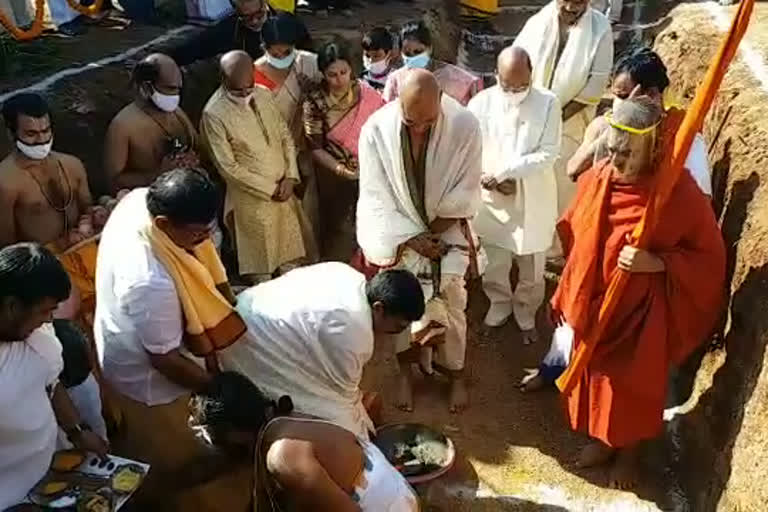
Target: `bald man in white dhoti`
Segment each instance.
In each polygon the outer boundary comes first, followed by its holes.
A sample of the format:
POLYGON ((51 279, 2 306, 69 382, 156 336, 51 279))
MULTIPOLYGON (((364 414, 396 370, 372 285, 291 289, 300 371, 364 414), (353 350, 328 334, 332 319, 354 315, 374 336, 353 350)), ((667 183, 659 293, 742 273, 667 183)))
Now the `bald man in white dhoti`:
POLYGON ((554 0, 529 19, 513 44, 524 48, 530 56, 533 66, 533 85, 554 92, 562 105, 563 133, 560 155, 555 167, 558 190, 558 213, 562 215, 575 194, 576 188, 565 172, 567 162, 580 145, 587 127, 595 115, 597 106, 604 92, 610 76, 614 52, 611 25, 605 15, 590 7, 588 0, 554 0))
POLYGON ((419 277, 427 301, 425 315, 413 325, 410 335, 396 341, 400 371, 397 405, 404 410, 414 409, 410 373, 411 363, 419 362, 424 372, 431 373, 433 366, 451 379, 450 408, 453 413, 462 410, 469 402, 463 379, 466 343, 466 303, 465 275, 469 268, 477 272, 483 259, 468 221, 475 216, 480 202, 482 139, 477 119, 457 102, 441 92, 433 75, 427 70, 413 70, 400 92, 400 97, 373 114, 360 133, 360 193, 357 208, 357 239, 367 263, 380 267, 405 267, 419 277))

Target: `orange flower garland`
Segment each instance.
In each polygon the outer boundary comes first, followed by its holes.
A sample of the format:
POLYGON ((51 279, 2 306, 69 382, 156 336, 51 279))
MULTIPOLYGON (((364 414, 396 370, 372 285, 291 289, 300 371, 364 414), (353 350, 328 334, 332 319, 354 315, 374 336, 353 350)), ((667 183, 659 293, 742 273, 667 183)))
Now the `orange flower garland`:
POLYGON ((68 5, 74 10, 82 14, 87 16, 91 16, 95 15, 100 12, 103 4, 103 0, 97 0, 91 5, 87 7, 83 6, 76 0, 66 0, 68 5))
POLYGON ((14 23, 10 21, 4 12, 0 11, 0 23, 16 40, 23 41, 31 40, 36 38, 43 32, 44 2, 45 0, 35 0, 35 17, 31 27, 27 30, 23 30, 16 27, 14 23))

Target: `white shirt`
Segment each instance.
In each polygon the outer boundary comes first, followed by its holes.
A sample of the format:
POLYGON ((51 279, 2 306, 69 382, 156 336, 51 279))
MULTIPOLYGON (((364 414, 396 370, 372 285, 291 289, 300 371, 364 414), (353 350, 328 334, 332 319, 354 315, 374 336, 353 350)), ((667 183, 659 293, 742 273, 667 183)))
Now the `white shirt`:
POLYGON ((695 181, 705 195, 712 196, 711 174, 708 159, 708 152, 705 140, 701 134, 697 133, 693 141, 684 165, 689 171, 695 181))
POLYGON ((533 88, 519 105, 510 104, 507 96, 497 85, 480 93, 471 100, 468 107, 479 120, 483 138, 483 174, 494 176, 499 183, 513 179, 518 187, 512 196, 484 189, 480 192, 484 202, 472 224, 483 242, 513 251, 517 254, 529 254, 544 251, 549 247, 554 232, 557 213, 557 185, 554 173, 554 165, 560 152, 562 126, 560 102, 551 91, 533 88))
POLYGON ((63 366, 61 347, 49 323, 34 332, 26 341, 12 342, 0 342, 0 511, 21 502, 33 486, 44 476, 50 465, 56 446, 58 427, 47 389, 54 387, 63 366))
POLYGON ((238 296, 237 310, 248 326, 248 333, 241 340, 218 353, 222 369, 240 372, 248 377, 267 395, 275 399, 289 394, 297 411, 317 416, 343 427, 365 439, 373 425, 362 404, 362 393, 359 386, 364 366, 373 355, 374 341, 371 309, 367 301, 365 277, 348 265, 336 262, 329 262, 296 269, 277 279, 252 287, 238 296))
POLYGON ((124 206, 134 193, 146 195, 146 189, 137 189, 123 199, 114 211, 103 231, 97 260, 96 291, 97 302, 94 325, 96 344, 105 377, 118 392, 136 401, 150 406, 170 403, 190 391, 169 380, 151 365, 148 353, 164 354, 181 347, 184 330, 182 310, 173 280, 161 262, 157 259, 148 243, 133 235, 129 227, 137 223, 129 217, 135 212, 124 206))

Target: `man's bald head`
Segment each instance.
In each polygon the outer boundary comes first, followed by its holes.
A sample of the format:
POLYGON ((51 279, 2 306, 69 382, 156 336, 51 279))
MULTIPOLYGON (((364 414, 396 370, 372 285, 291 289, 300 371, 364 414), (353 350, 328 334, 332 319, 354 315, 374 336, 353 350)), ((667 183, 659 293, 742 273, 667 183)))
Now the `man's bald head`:
MULTIPOLYGON (((150 87, 163 94, 170 95, 175 95, 180 94, 183 80, 181 70, 173 59, 167 55, 160 53, 153 53, 146 57, 136 65, 133 71, 132 78, 135 86, 141 90, 150 87)), ((151 94, 152 91, 142 91, 151 94)))
POLYGON ((404 122, 411 132, 422 133, 428 130, 438 120, 442 93, 436 79, 432 73, 423 69, 412 69, 407 75, 399 94, 404 122))
POLYGON ((248 53, 241 50, 235 50, 227 53, 222 56, 220 60, 220 69, 222 77, 222 81, 226 89, 234 93, 241 92, 247 92, 253 89, 254 84, 253 73, 253 60, 248 53))
POLYGON ((522 47, 511 46, 502 50, 497 59, 497 77, 500 87, 506 92, 521 92, 526 90, 530 87, 532 70, 531 60, 527 52, 522 47))

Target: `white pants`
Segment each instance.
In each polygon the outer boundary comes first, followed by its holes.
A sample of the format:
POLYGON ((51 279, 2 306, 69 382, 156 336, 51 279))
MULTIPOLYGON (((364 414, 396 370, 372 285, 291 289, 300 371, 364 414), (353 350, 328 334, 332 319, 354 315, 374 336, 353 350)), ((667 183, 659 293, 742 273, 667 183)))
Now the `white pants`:
POLYGON ((514 313, 517 323, 522 330, 529 330, 535 328, 535 319, 537 310, 545 298, 545 286, 544 273, 546 257, 544 252, 525 255, 516 255, 509 250, 489 244, 483 244, 488 256, 488 264, 483 279, 483 288, 491 303, 492 307, 501 308, 508 308, 510 314, 514 313), (513 293, 511 286, 509 275, 513 262, 516 262, 518 269, 518 283, 513 293))
MULTIPOLYGON (((442 274, 440 286, 442 295, 446 302, 448 313, 448 320, 449 324, 445 334, 445 342, 435 347, 422 347, 421 364, 427 370, 431 370, 431 365, 434 356, 434 362, 449 370, 458 371, 464 368, 465 361, 467 324, 465 311, 467 306, 467 294, 464 277, 453 274, 442 274)), ((396 336, 395 347, 397 353, 405 352, 412 348, 410 330, 406 329, 403 333, 396 336)), ((430 284, 425 291, 425 298, 428 299, 432 296, 430 284)))

